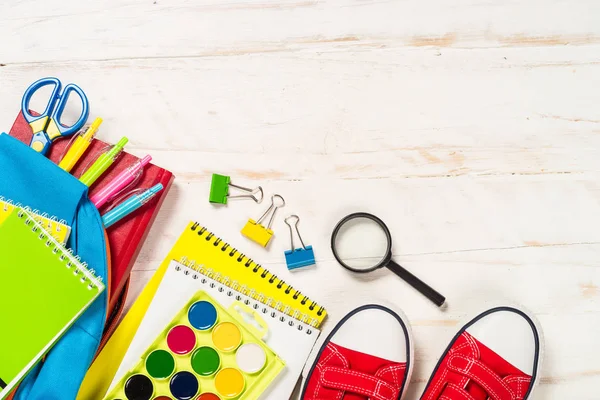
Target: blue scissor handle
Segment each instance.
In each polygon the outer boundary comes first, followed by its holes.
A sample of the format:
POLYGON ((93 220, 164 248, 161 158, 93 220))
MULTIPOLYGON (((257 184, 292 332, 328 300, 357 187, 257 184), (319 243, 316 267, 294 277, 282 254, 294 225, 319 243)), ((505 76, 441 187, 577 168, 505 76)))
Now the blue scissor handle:
POLYGON ((31 123, 39 119, 49 116, 52 112, 56 103, 56 101, 60 96, 61 82, 56 78, 49 77, 47 78, 43 78, 35 82, 27 88, 22 99, 22 104, 21 106, 23 114, 28 123, 31 123), (36 91, 43 87, 50 85, 55 85, 47 105, 46 109, 37 116, 31 115, 29 106, 31 98, 36 91))
POLYGON ((65 86, 64 90, 60 96, 61 97, 55 110, 50 115, 52 120, 56 121, 57 126, 62 136, 68 136, 77 132, 83 127, 87 120, 89 115, 89 103, 85 94, 81 88, 74 84, 70 84, 65 86), (82 111, 78 120, 70 127, 66 126, 61 123, 61 118, 69 97, 72 92, 75 92, 81 100, 82 104, 82 111))

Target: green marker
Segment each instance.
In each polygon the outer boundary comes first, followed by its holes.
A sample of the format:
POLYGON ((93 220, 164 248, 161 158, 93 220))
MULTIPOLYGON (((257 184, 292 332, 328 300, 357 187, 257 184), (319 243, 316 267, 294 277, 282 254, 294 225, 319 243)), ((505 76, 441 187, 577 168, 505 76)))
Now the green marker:
POLYGON ((124 137, 108 151, 100 156, 88 170, 81 176, 80 181, 84 184, 89 187, 112 165, 127 143, 129 138, 124 137))

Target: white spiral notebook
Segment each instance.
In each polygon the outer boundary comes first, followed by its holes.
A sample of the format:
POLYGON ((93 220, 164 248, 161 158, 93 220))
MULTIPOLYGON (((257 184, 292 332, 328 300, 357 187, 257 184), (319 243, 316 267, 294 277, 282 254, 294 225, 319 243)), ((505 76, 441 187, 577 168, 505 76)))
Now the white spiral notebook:
POLYGON ((204 290, 227 308, 235 301, 241 301, 250 307, 260 311, 270 330, 265 342, 286 364, 284 369, 270 386, 261 396, 260 400, 282 400, 289 399, 295 387, 310 353, 320 333, 318 329, 312 327, 218 282, 229 279, 223 276, 212 276, 212 270, 194 269, 176 261, 171 261, 162 281, 111 384, 111 389, 130 368, 134 367, 143 353, 175 315, 198 290, 204 290))

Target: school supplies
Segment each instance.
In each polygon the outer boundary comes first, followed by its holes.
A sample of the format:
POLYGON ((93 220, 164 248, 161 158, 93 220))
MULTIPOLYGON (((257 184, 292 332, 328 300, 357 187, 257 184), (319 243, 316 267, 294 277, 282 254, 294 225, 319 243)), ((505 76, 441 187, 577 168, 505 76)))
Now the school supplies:
POLYGON ((264 247, 266 247, 270 241, 274 233, 271 229, 277 210, 285 206, 285 201, 282 196, 276 194, 271 197, 272 204, 258 220, 249 219, 245 226, 242 229, 241 233, 248 238, 264 247), (267 228, 260 223, 272 212, 267 228), (280 204, 276 204, 276 199, 280 200, 280 204))
POLYGON ((314 252, 312 246, 305 246, 304 242, 301 236, 298 228, 299 218, 297 215, 291 215, 285 219, 285 222, 288 226, 290 231, 291 245, 291 250, 285 251, 285 257, 288 270, 291 270, 316 264, 314 252), (296 248, 294 244, 294 232, 290 220, 294 220, 293 224, 297 235, 302 247, 303 248, 296 248))
POLYGON ((283 314, 290 316, 311 326, 318 327, 327 315, 326 310, 318 304, 243 254, 239 253, 235 248, 197 223, 190 222, 151 279, 146 285, 92 365, 79 393, 78 399, 86 399, 98 393, 105 394, 117 368, 128 348, 161 282, 171 260, 179 260, 183 257, 193 259, 218 273, 230 277, 229 285, 236 285, 236 289, 263 304, 268 304, 283 314))
POLYGON ((95 206, 99 209, 105 204, 140 177, 146 165, 148 165, 153 158, 149 155, 146 156, 125 169, 115 178, 91 198, 90 199, 95 206))
POLYGON ((77 135, 73 143, 59 164, 58 166, 69 173, 90 145, 99 127, 103 121, 101 118, 96 118, 90 127, 82 134, 77 135))
POLYGON ((158 193, 163 189, 163 185, 160 183, 139 194, 135 194, 121 204, 104 215, 102 218, 105 228, 108 228, 128 215, 140 208, 151 200, 158 193))
POLYGON ((123 137, 117 144, 113 146, 106 152, 100 155, 91 167, 81 176, 80 181, 88 187, 94 184, 94 183, 115 161, 128 141, 128 137, 123 137))
POLYGON ((374 271, 380 268, 386 267, 439 307, 443 306, 445 302, 445 297, 407 270, 392 260, 392 238, 389 230, 383 221, 374 215, 363 212, 356 212, 348 215, 340 220, 333 230, 331 238, 331 246, 333 254, 340 265, 346 269, 358 273, 366 273, 374 271), (363 239, 369 237, 369 242, 363 239))
MULTIPOLYGON (((128 286, 130 272, 148 233, 166 197, 174 178, 172 173, 151 163, 146 166, 140 178, 132 187, 151 187, 160 182, 166 188, 157 195, 157 199, 148 204, 126 220, 106 231, 111 252, 110 264, 109 306, 110 314, 106 325, 104 337, 112 333, 120 316, 120 310, 125 303, 124 297, 128 286)), ((140 159, 124 151, 111 168, 97 180, 93 187, 89 189, 89 196, 92 197, 101 190, 121 172, 140 159)), ((97 139, 93 139, 92 143, 87 151, 71 171, 74 176, 82 176, 85 166, 93 163, 95 155, 101 152, 108 144, 97 139)), ((31 129, 21 112, 19 112, 9 134, 27 145, 30 141, 32 136, 31 129)), ((54 143, 47 154, 49 160, 58 163, 65 152, 67 144, 66 139, 54 143)))
POLYGON ((256 187, 254 190, 231 183, 231 178, 228 176, 216 174, 212 174, 209 201, 212 203, 227 204, 228 198, 249 198, 253 200, 257 203, 261 202, 263 198, 263 190, 261 186, 256 187), (229 193, 229 187, 233 187, 248 194, 238 195, 231 196, 229 193))
POLYGON ((285 363, 285 367, 259 399, 266 400, 280 400, 289 398, 297 382, 306 361, 320 333, 318 329, 303 323, 232 288, 221 283, 229 278, 188 260, 183 264, 176 261, 171 261, 163 279, 133 340, 117 372, 115 383, 133 366, 161 329, 168 321, 169 316, 181 308, 188 298, 199 290, 204 290, 224 307, 228 308, 237 302, 241 302, 251 309, 256 311, 266 323, 269 333, 264 341, 285 363))
MULTIPOLYGON (((269 334, 268 326, 258 313, 239 302, 225 308, 205 291, 200 290, 191 295, 180 296, 186 303, 170 322, 160 325, 157 337, 138 359, 137 364, 125 374, 106 398, 151 399, 161 396, 168 396, 180 399, 203 398, 209 393, 225 399, 257 399, 284 367, 284 362, 261 339, 269 334)), ((177 309, 167 313, 171 317, 177 309)))
MULTIPOLYGON (((59 221, 56 217, 44 213, 40 214, 37 210, 32 211, 26 208, 33 217, 44 229, 46 231, 62 244, 66 244, 71 232, 71 227, 66 224, 66 221, 62 220, 59 221)), ((0 195, 0 224, 13 212, 21 206, 19 204, 15 204, 10 200, 5 199, 0 195)))
POLYGON ((27 373, 48 351, 75 321, 92 303, 105 288, 102 282, 62 245, 46 232, 30 213, 21 208, 16 208, 0 225, 0 243, 2 243, 2 257, 0 257, 0 305, 2 305, 2 328, 0 332, 0 353, 2 357, 0 364, 0 400, 8 395, 27 373))
POLYGON ((39 153, 45 155, 48 151, 53 141, 62 136, 68 136, 78 132, 85 123, 89 114, 89 104, 86 96, 82 89, 74 84, 68 84, 61 93, 61 82, 56 78, 43 78, 35 82, 26 90, 22 99, 21 110, 24 117, 31 127, 33 132, 33 136, 30 143, 30 147, 39 153), (69 98, 72 92, 75 92, 79 97, 82 103, 82 109, 80 117, 72 126, 68 127, 61 122, 62 115, 69 98), (29 107, 31 98, 40 88, 51 85, 55 86, 45 109, 41 114, 37 115, 32 114, 29 107))

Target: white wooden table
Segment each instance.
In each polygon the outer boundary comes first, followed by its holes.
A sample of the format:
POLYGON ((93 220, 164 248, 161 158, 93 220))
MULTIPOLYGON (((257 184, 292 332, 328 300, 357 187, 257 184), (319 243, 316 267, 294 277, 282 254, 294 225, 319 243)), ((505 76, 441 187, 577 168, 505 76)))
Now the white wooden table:
POLYGON ((82 86, 91 100, 92 115, 105 118, 100 138, 115 142, 122 134, 131 138, 128 150, 140 156, 150 152, 156 163, 173 171, 178 176, 136 263, 130 301, 136 297, 190 218, 199 220, 327 307, 330 315, 325 330, 353 304, 384 299, 403 309, 411 320, 416 340, 416 367, 408 399, 417 399, 448 340, 474 310, 504 301, 520 303, 532 310, 544 326, 547 349, 542 381, 534 399, 598 399, 600 310, 600 165, 598 151, 600 143, 600 1, 531 0, 527 1, 473 0, 388 1, 214 0, 42 1, 24 0, 0 3, 0 120, 5 131, 10 128, 25 88, 37 78, 54 75, 82 86), (392 230, 396 259, 448 297, 449 309, 442 313, 396 277, 383 273, 367 280, 348 274, 334 262, 329 246, 330 231, 341 216, 358 209, 373 212, 386 221, 392 230), (276 238, 267 252, 239 236, 239 231, 248 217, 258 217, 267 205, 240 201, 218 209, 207 203, 211 172, 228 173, 239 185, 262 185, 268 194, 281 193, 289 203, 275 223, 276 238), (314 270, 288 274, 282 258, 289 240, 282 216, 294 212, 300 216, 303 236, 315 248, 319 266, 314 270))

